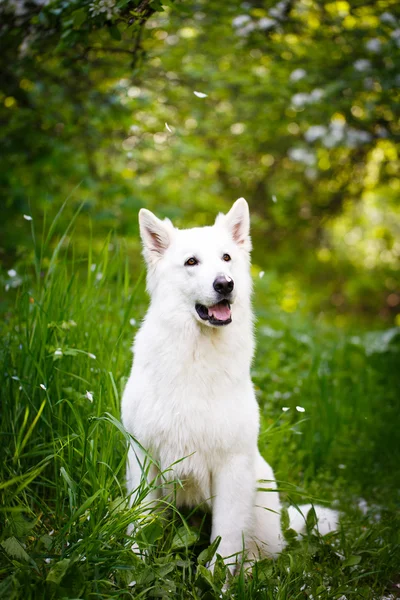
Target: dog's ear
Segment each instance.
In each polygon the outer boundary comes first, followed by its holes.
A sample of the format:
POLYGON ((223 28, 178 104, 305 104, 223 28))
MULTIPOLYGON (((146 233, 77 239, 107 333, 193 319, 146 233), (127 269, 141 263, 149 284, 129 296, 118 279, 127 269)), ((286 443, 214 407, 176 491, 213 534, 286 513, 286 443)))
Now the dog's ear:
POLYGON ((225 215, 219 215, 216 222, 223 222, 226 227, 228 227, 234 241, 240 246, 241 246, 247 250, 251 250, 251 243, 249 235, 250 231, 250 220, 248 202, 243 198, 239 198, 232 206, 229 212, 225 215))
POLYGON ((139 223, 140 233, 143 245, 143 251, 146 262, 150 265, 160 259, 170 245, 174 227, 169 219, 162 221, 155 216, 152 212, 146 209, 141 209, 139 212, 139 223))

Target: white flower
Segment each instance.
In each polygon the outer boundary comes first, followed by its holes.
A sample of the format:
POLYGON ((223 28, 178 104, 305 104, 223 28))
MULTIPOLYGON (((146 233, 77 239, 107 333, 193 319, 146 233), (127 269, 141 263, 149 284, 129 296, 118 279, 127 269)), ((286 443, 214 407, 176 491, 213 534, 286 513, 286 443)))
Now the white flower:
POLYGON ((274 17, 281 19, 284 17, 285 11, 287 8, 288 4, 287 0, 281 0, 281 1, 277 3, 274 7, 269 10, 269 14, 274 17))
POLYGON ((167 122, 165 122, 165 126, 167 130, 168 131, 172 133, 172 129, 170 127, 167 122))
POLYGON ((366 515, 369 509, 367 502, 364 498, 360 498, 358 502, 358 507, 360 511, 361 511, 363 515, 366 515))
POLYGON ((356 71, 363 72, 368 70, 371 68, 371 64, 369 60, 367 59, 359 59, 355 61, 353 65, 356 71))
POLYGON ((96 275, 96 280, 99 281, 103 278, 103 274, 100 272, 99 271, 96 275))
POLYGON ((321 138, 327 134, 327 129, 325 126, 319 125, 314 125, 316 126, 312 126, 305 132, 304 136, 307 142, 313 142, 320 138, 321 138))
POLYGON ((17 276, 17 272, 13 269, 9 269, 11 270, 8 270, 8 275, 11 277, 15 277, 17 276))
POLYGON ((315 88, 310 94, 310 102, 315 102, 321 99, 324 95, 324 90, 323 90, 319 88, 315 88))
POLYGON ((309 95, 306 93, 295 93, 291 100, 292 105, 296 107, 302 107, 305 105, 309 102, 309 95))
POLYGON ((306 71, 302 68, 298 68, 291 72, 290 77, 289 76, 290 81, 296 82, 302 79, 306 76, 306 71))
POLYGON ((62 356, 63 354, 63 353, 61 348, 57 348, 54 353, 54 356, 62 356))
POLYGON ((289 407, 288 407, 284 406, 286 407, 282 407, 282 411, 285 412, 286 412, 291 408, 289 407))
POLYGON ((296 162, 300 162, 305 164, 309 166, 313 166, 315 164, 316 158, 313 152, 307 149, 303 148, 293 148, 289 150, 288 154, 291 159, 296 162))
POLYGON ((32 217, 29 215, 24 214, 23 217, 24 219, 28 221, 32 221, 32 217))
POLYGON ((260 271, 259 273, 259 277, 260 279, 264 277, 265 273, 264 271, 260 271))
POLYGON ((97 265, 94 263, 92 263, 90 267, 91 272, 94 272, 96 268, 97 265))
POLYGON ((88 356, 93 359, 96 359, 96 355, 95 355, 91 353, 89 353, 88 356))
POLYGON ((338 467, 340 469, 345 469, 346 467, 346 465, 344 464, 339 464, 338 467))
POLYGON ((372 138, 371 134, 367 132, 349 128, 346 135, 346 140, 349 147, 355 147, 362 144, 370 142, 372 138))
POLYGON ((237 27, 235 28, 241 27, 247 23, 251 20, 251 17, 248 15, 239 15, 232 20, 232 23, 233 27, 237 27))
POLYGON ((390 24, 394 24, 396 23, 396 19, 393 14, 392 14, 388 12, 385 12, 380 15, 380 21, 383 23, 390 24))
POLYGON ((89 391, 86 391, 85 397, 91 402, 93 402, 93 392, 89 391))
POLYGON ((366 48, 371 52, 377 53, 381 51, 381 47, 382 45, 381 41, 377 38, 371 38, 366 44, 366 48))
POLYGON ((305 412, 305 408, 300 406, 296 406, 296 409, 297 411, 302 413, 305 412))
POLYGON ((243 37, 247 35, 256 29, 256 24, 253 22, 249 22, 244 26, 236 30, 238 35, 243 37))
POLYGON ((238 135, 242 134, 245 131, 246 125, 243 123, 238 122, 231 125, 230 129, 233 135, 238 135))
POLYGON ((273 19, 267 17, 263 17, 259 19, 258 24, 258 28, 262 30, 266 30, 270 29, 276 25, 276 21, 273 19))
POLYGON ((44 384, 40 384, 40 388, 44 390, 46 390, 47 389, 45 385, 44 384))
POLYGON ((201 98, 206 98, 208 95, 202 92, 195 91, 193 92, 196 97, 201 98))
POLYGON ((136 320, 133 318, 131 318, 130 321, 129 320, 131 326, 135 326, 136 324, 136 320))
POLYGON ((118 14, 119 10, 115 5, 117 0, 96 0, 91 3, 89 8, 89 12, 91 12, 94 17, 99 15, 102 13, 106 13, 107 19, 111 19, 113 15, 118 14))
POLYGON ((391 33, 391 36, 395 42, 398 47, 400 47, 400 28, 399 28, 395 30, 391 33))

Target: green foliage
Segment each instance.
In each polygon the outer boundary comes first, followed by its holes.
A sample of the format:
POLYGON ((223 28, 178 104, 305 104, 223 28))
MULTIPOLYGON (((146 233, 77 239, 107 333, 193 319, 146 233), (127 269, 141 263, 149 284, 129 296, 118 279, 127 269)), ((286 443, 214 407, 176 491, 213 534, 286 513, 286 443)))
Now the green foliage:
MULTIPOLYGON (((350 315, 395 321, 400 305, 400 293, 396 276, 399 265, 399 222, 398 92, 400 8, 395 0, 368 3, 298 1, 233 3, 108 0, 55 1, 47 4, 8 0, 0 6, 1 79, 0 106, 2 165, 0 188, 3 196, 2 261, 8 269, 15 266, 15 258, 30 258, 22 214, 53 218, 66 195, 73 194, 67 217, 81 204, 83 214, 93 220, 97 247, 111 228, 130 239, 131 256, 138 252, 136 212, 143 204, 181 223, 204 224, 207 212, 223 209, 238 196, 245 196, 251 203, 256 262, 264 272, 273 264, 278 274, 307 292, 306 307, 316 313, 339 314, 338 326, 350 315)), ((283 303, 289 313, 301 308, 293 293, 283 303)), ((81 247, 87 249, 87 220, 80 219, 81 247)))

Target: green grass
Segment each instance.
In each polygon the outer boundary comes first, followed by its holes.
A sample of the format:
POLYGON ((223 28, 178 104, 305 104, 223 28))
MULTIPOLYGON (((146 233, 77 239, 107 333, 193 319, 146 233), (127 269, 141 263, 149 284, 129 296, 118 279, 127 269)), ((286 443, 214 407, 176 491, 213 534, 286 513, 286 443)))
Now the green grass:
POLYGON ((130 367, 132 338, 146 307, 143 274, 131 274, 124 247, 117 239, 105 239, 103 251, 94 255, 90 240, 86 257, 75 255, 72 228, 56 244, 53 239, 53 224, 38 244, 35 237, 32 265, 18 265, 18 276, 1 275, 3 284, 11 284, 4 310, 1 358, 0 598, 198 598, 327 599, 378 598, 395 591, 400 579, 399 520, 400 402, 399 331, 352 334, 313 324, 310 319, 284 314, 275 309, 265 281, 257 279, 255 288, 258 348, 253 374, 262 416, 260 448, 275 468, 285 502, 299 502, 309 498, 335 503, 343 513, 340 531, 321 539, 309 532, 300 542, 288 532, 289 547, 276 562, 260 561, 249 578, 240 572, 225 593, 221 591, 226 574, 220 562, 213 578, 204 566, 212 550, 208 549, 209 520, 198 513, 184 515, 173 509, 150 518, 141 535, 141 545, 149 550, 144 562, 131 552, 126 525, 141 516, 141 506, 128 508, 124 497, 124 477, 127 436, 119 422, 120 397, 130 367), (359 507, 361 497, 368 503, 363 513, 359 507))

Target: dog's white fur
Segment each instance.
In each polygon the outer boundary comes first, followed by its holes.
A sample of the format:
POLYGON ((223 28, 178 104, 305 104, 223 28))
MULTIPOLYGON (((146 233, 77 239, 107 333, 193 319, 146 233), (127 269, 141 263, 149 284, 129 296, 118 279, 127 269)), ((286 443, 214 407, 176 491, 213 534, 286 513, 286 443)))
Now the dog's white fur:
POLYGON ((245 547, 246 557, 275 556, 285 547, 280 523, 281 507, 273 472, 258 450, 259 411, 250 375, 250 368, 254 350, 253 323, 251 296, 249 214, 247 202, 242 198, 235 202, 228 214, 218 216, 213 226, 182 230, 175 229, 168 219, 161 221, 149 211, 141 209, 139 219, 144 257, 148 267, 147 288, 151 297, 150 307, 135 340, 133 367, 122 399, 122 417, 125 428, 140 444, 132 443, 129 450, 127 470, 127 487, 132 499, 145 475, 150 482, 163 472, 161 483, 151 488, 150 498, 155 501, 161 496, 171 493, 170 482, 178 480, 184 482, 174 490, 176 505, 196 506, 202 503, 212 511, 212 540, 221 535, 218 553, 225 558, 234 555, 240 559, 245 547), (195 310, 196 302, 209 307, 220 300, 212 285, 219 274, 234 280, 231 324, 216 327, 202 320, 195 310), (196 266, 184 266, 190 256, 199 260, 196 266), (147 452, 154 460, 146 472, 147 452), (222 258, 226 252, 232 260, 226 263, 222 258))

